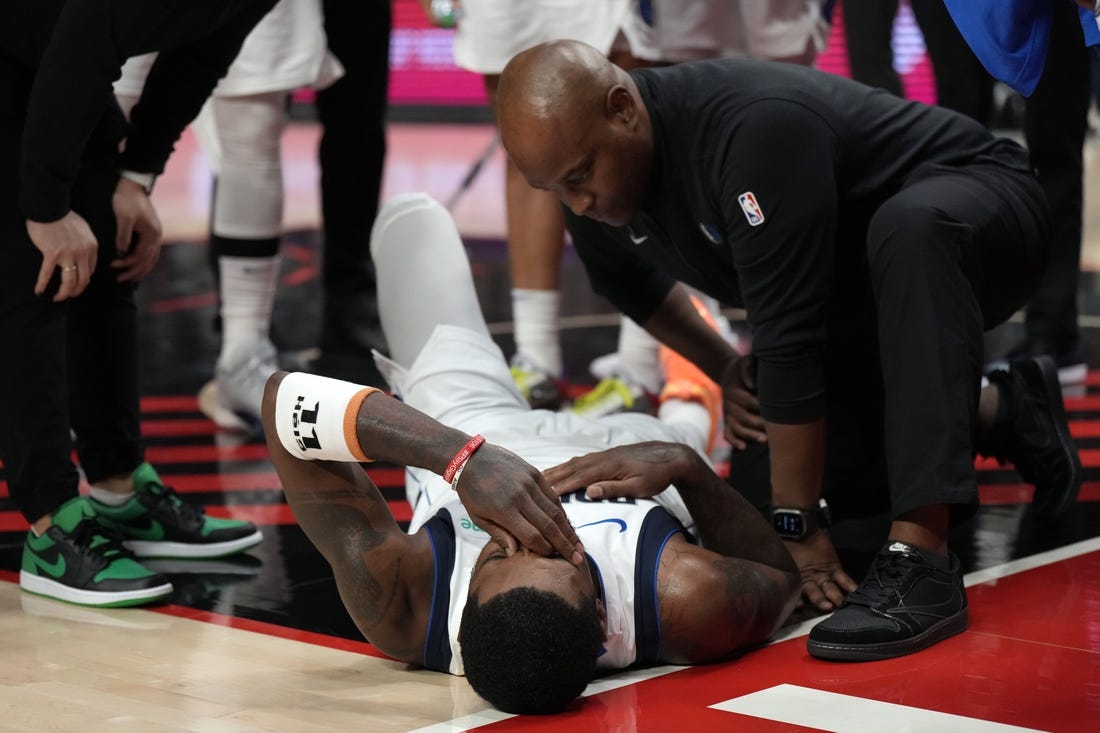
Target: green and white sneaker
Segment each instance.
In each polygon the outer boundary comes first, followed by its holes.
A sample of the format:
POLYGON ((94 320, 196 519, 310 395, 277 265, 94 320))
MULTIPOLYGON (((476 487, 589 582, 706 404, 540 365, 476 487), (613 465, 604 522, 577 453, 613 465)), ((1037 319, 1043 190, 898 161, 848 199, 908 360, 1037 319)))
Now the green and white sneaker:
POLYGON ((123 536, 125 546, 139 557, 209 558, 234 554, 256 545, 264 538, 252 522, 208 517, 202 507, 184 502, 173 489, 164 485, 153 467, 144 462, 133 473, 134 497, 120 506, 113 506, 91 499, 100 523, 123 536))
POLYGON ((52 516, 53 525, 39 537, 29 530, 23 548, 20 586, 28 592, 76 604, 104 607, 142 605, 162 598, 172 593, 173 587, 165 577, 142 566, 123 548, 121 541, 98 523, 90 499, 78 497, 63 504, 52 516))

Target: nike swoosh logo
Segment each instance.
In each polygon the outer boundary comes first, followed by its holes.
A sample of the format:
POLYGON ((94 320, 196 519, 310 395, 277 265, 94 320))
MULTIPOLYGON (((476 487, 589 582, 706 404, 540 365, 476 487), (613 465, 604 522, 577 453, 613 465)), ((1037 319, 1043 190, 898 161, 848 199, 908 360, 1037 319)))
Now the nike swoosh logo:
POLYGON ((56 578, 64 575, 66 568, 66 562, 64 557, 54 548, 56 554, 54 562, 48 562, 35 552, 31 554, 33 560, 35 564, 43 569, 50 575, 56 578))
POLYGON ((144 525, 128 524, 123 524, 112 521, 109 522, 115 528, 124 533, 127 539, 133 539, 153 541, 164 540, 165 534, 162 525, 158 522, 147 516, 144 521, 144 525))
POLYGON ((627 526, 624 520, 613 518, 609 518, 592 522, 576 527, 575 529, 606 523, 618 524, 619 528, 619 532, 621 533, 626 531, 627 526))
POLYGON ((639 245, 643 243, 648 239, 648 235, 637 236, 631 227, 627 227, 628 229, 628 235, 630 239, 635 245, 639 245))

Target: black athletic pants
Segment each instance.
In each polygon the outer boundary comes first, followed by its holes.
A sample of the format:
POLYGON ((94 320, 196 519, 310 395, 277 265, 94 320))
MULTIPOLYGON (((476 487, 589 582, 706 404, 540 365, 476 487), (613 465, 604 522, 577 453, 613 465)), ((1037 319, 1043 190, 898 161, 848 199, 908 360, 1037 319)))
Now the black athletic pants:
POLYGON ((1028 304, 1026 331, 1037 347, 1059 353, 1069 351, 1078 339, 1077 304, 1082 229, 1083 151, 1090 94, 1090 51, 1085 45, 1077 8, 1071 3, 1051 3, 1053 19, 1044 73, 1035 91, 1026 103, 1025 130, 1028 148, 1040 182, 1050 202, 1053 225, 1050 263, 1040 286, 1028 304))
POLYGON ((77 435, 77 448, 82 468, 91 482, 132 470, 144 459, 140 438, 138 369, 134 286, 117 284, 110 263, 114 256, 115 221, 110 202, 116 181, 116 138, 101 127, 90 140, 72 196, 72 208, 86 219, 100 242, 97 270, 84 294, 62 304, 51 301, 60 279, 56 275, 45 295, 35 296, 33 291, 43 257, 27 236, 24 218, 18 206, 20 127, 0 123, 0 454, 12 498, 28 521, 35 521, 77 494, 78 475, 71 461, 70 427, 77 435))
POLYGON ((370 348, 387 350, 378 315, 375 272, 369 249, 369 237, 378 209, 386 147, 385 128, 389 66, 388 62, 391 15, 390 0, 325 0, 323 7, 329 47, 345 66, 346 76, 318 94, 318 111, 323 130, 319 153, 324 243, 322 278, 324 305, 320 344, 322 355, 357 355, 370 361, 370 348))
MULTIPOLYGON (((868 216, 842 220, 833 300, 830 305, 825 373, 827 438, 824 494, 839 515, 865 515, 888 510, 895 517, 918 507, 942 503, 973 507, 978 497, 973 459, 974 431, 982 364, 983 332, 1003 321, 1024 304, 1035 287, 1048 257, 1049 214, 1043 193, 1032 176, 992 163, 961 169, 929 165, 915 173, 904 188, 868 216)), ((730 483, 762 508, 771 496, 766 445, 732 455, 730 483)))
MULTIPOLYGON (((962 37, 942 0, 912 0, 911 4, 933 66, 939 105, 963 113, 984 124, 988 124, 991 115, 993 81, 962 37)), ((842 7, 850 67, 853 78, 863 83, 885 89, 903 97, 900 79, 893 66, 894 57, 891 44, 894 19, 898 8, 898 0, 844 0, 842 7)))

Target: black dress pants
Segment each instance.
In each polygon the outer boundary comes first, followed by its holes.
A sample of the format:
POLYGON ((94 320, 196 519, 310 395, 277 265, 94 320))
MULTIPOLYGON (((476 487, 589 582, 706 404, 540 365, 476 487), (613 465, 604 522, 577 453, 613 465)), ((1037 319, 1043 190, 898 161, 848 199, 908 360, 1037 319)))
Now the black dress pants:
MULTIPOLYGON (((942 0, 912 0, 911 5, 933 65, 939 105, 963 113, 984 124, 988 124, 992 111, 992 79, 972 52, 955 25, 942 0)), ((852 77, 863 83, 885 89, 898 96, 903 96, 901 82, 893 66, 894 57, 891 45, 894 19, 898 8, 898 0, 845 0, 842 4, 848 54, 852 77)))
MULTIPOLYGON (((944 504, 972 507, 978 498, 973 461, 975 424, 982 366, 983 332, 1003 321, 1025 303, 1037 284, 1049 251, 1049 211, 1041 189, 1031 174, 991 162, 962 168, 929 165, 915 173, 904 187, 867 217, 841 219, 843 240, 838 241, 834 295, 828 316, 825 374, 827 438, 824 494, 838 515, 865 515, 887 510, 895 517, 922 506, 944 504)), ((766 445, 732 455, 730 483, 763 508, 771 495, 766 445)))
POLYGON ((1052 3, 1052 25, 1044 73, 1034 93, 1026 102, 1025 129, 1027 145, 1040 182, 1050 202, 1053 225, 1050 262, 1039 288, 1028 304, 1026 328, 1029 340, 1037 350, 1056 354, 1070 351, 1079 338, 1077 302, 1082 232, 1083 148, 1087 127, 1087 113, 1090 100, 1090 52, 1084 44, 1083 32, 1075 6, 1070 3, 1052 3))
POLYGON ((25 220, 18 206, 19 159, 22 131, 17 125, 0 126, 0 454, 12 499, 29 522, 37 521, 77 494, 78 476, 70 458, 73 447, 69 429, 76 433, 78 457, 90 483, 132 470, 144 459, 140 438, 136 313, 133 285, 117 283, 110 264, 115 255, 115 222, 110 200, 117 180, 115 156, 117 138, 101 127, 90 141, 72 194, 71 207, 88 221, 100 244, 97 268, 86 291, 76 298, 58 304, 51 301, 59 282, 56 271, 47 293, 37 297, 33 291, 43 257, 26 234, 25 220))
POLYGON ((378 209, 386 147, 385 126, 388 87, 391 8, 389 0, 325 0, 323 6, 329 47, 346 68, 346 76, 318 94, 318 111, 323 130, 319 153, 324 243, 322 282, 324 305, 320 344, 323 360, 333 356, 355 356, 366 359, 371 368, 369 349, 387 350, 377 311, 376 276, 369 250, 369 237, 378 209))

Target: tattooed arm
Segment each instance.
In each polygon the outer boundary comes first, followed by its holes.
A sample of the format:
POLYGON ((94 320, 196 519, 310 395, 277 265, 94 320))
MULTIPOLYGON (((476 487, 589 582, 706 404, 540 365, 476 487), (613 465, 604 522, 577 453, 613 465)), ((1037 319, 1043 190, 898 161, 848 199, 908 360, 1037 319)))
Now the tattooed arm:
POLYGON ((785 546, 758 511, 689 448, 680 444, 651 442, 625 446, 578 458, 544 472, 556 491, 563 493, 587 486, 587 494, 594 499, 619 496, 652 497, 674 484, 696 523, 702 547, 695 546, 677 535, 666 545, 658 568, 658 603, 661 622, 661 654, 663 661, 684 664, 710 661, 766 639, 784 622, 797 601, 800 581, 798 570, 785 546))
POLYGON ((403 661, 421 664, 430 607, 434 571, 431 545, 423 531, 411 536, 400 529, 383 497, 360 464, 323 461, 302 461, 290 456, 279 441, 273 421, 278 377, 270 382, 264 396, 263 417, 269 450, 289 503, 303 531, 331 565, 342 601, 362 634, 383 652, 403 661))

